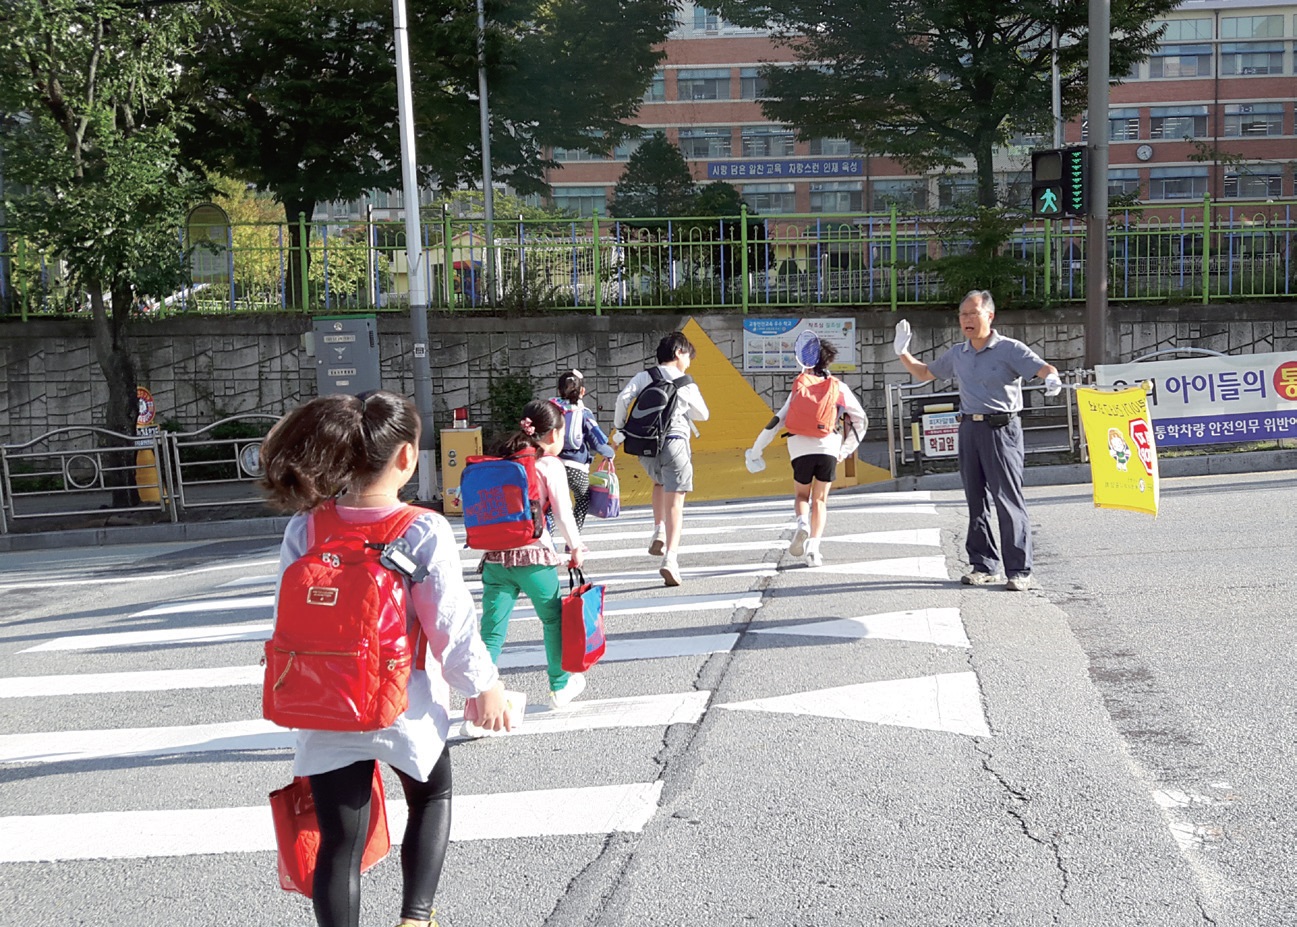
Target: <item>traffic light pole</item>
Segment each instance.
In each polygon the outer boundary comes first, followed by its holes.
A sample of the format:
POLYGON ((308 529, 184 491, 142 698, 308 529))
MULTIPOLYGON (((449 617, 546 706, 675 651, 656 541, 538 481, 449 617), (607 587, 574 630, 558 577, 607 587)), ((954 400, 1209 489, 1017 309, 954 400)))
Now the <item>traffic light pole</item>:
POLYGON ((1089 86, 1088 91, 1089 209, 1086 221, 1085 307, 1085 365, 1091 367, 1107 361, 1107 323, 1108 259, 1107 255, 1109 131, 1109 59, 1110 0, 1088 0, 1088 28, 1089 86))

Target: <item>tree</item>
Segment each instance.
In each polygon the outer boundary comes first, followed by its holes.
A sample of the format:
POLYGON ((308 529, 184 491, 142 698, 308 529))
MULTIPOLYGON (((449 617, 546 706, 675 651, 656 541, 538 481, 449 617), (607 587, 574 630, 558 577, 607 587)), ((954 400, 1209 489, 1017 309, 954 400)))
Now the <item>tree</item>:
POLYGON ((699 188, 694 204, 694 212, 700 216, 739 216, 742 210, 743 200, 739 190, 731 184, 723 181, 716 181, 699 188))
POLYGON ((697 193, 696 186, 682 153, 659 131, 649 136, 632 154, 623 173, 614 190, 614 195, 609 207, 610 215, 621 218, 650 218, 687 216, 692 213, 697 193))
MULTIPOLYGON (((1077 0, 881 0, 715 0, 726 18, 743 25, 769 25, 776 39, 796 51, 796 65, 763 67, 770 99, 762 105, 767 117, 795 127, 802 138, 843 137, 859 142, 869 152, 891 156, 915 172, 961 166, 961 159, 970 156, 976 161, 979 204, 995 206, 993 149, 1018 131, 1032 132, 1050 124, 1050 34, 1053 23, 1059 25, 1064 116, 1077 114, 1084 106, 1087 71, 1087 3, 1077 0)), ((1178 0, 1113 0, 1111 7, 1110 73, 1121 76, 1156 47, 1160 31, 1154 21, 1174 9, 1178 0)))
POLYGON ((79 293, 87 295, 93 322, 95 355, 108 383, 107 428, 132 435, 137 415, 136 379, 126 331, 136 295, 169 293, 183 283, 187 270, 175 236, 189 203, 201 192, 196 179, 181 167, 175 129, 184 116, 170 102, 177 72, 175 54, 188 43, 195 25, 190 6, 125 4, 109 0, 10 0, 0 21, 0 109, 27 116, 11 126, 7 141, 6 180, 27 186, 27 192, 11 196, 11 221, 29 244, 64 264, 79 293))
MULTIPOLYGON (((236 19, 212 17, 186 70, 195 116, 185 147, 198 160, 274 194, 294 227, 300 213, 310 219, 318 202, 357 198, 367 190, 396 188, 400 175, 391 3, 381 0, 247 0, 236 19)), ((541 191, 545 146, 609 148, 632 132, 628 126, 662 53, 656 48, 674 24, 674 0, 500 0, 488 4, 487 67, 492 120, 491 141, 495 180, 522 192, 541 191)), ((447 188, 481 179, 475 5, 461 0, 431 0, 409 5, 412 78, 422 180, 447 188)))

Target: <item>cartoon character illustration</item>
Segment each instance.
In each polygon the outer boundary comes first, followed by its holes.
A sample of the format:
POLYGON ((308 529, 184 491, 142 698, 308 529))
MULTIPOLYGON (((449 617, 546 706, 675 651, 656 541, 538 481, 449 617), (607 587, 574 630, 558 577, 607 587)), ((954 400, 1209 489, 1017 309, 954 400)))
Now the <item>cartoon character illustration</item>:
POLYGON ((1109 455, 1115 460, 1118 471, 1126 472, 1128 462, 1131 456, 1131 450, 1118 429, 1110 428, 1108 434, 1109 455))

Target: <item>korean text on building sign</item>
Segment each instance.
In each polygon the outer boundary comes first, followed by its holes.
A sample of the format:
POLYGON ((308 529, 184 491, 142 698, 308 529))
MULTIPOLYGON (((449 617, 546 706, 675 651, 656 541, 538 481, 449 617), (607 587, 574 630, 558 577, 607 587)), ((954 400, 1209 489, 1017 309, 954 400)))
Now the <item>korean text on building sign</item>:
POLYGON ((857 176, 863 176, 863 161, 859 159, 837 159, 752 160, 737 162, 713 162, 708 164, 708 179, 797 178, 857 176))
POLYGON ((1122 386, 1150 379, 1155 386, 1148 399, 1157 443, 1167 446, 1205 444, 1297 437, 1297 355, 1274 353, 1210 357, 1095 367, 1097 380, 1101 386, 1122 386))

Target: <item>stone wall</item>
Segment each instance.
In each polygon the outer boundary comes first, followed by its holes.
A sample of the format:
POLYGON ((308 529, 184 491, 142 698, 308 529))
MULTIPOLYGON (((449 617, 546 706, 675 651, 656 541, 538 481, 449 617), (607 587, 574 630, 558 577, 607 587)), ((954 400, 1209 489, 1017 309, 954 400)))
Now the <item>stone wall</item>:
MULTIPOLYGON (((450 409, 468 405, 472 422, 488 423, 491 380, 525 373, 536 386, 537 395, 551 395, 558 373, 573 366, 587 374, 588 404, 601 410, 600 419, 607 425, 619 386, 650 362, 659 337, 685 323, 690 316, 623 314, 595 317, 575 313, 516 318, 487 314, 430 314, 430 353, 437 422, 448 422, 450 409)), ((309 316, 277 315, 140 320, 131 331, 140 382, 153 392, 160 422, 173 419, 189 430, 240 412, 280 413, 315 394, 315 359, 306 355, 303 335, 312 328, 309 316)), ((0 443, 19 443, 58 427, 101 423, 106 391, 93 354, 87 321, 0 321, 0 443)), ((1126 361, 1160 348, 1201 347, 1233 354, 1297 349, 1297 306, 1288 301, 1259 304, 1112 307, 1109 325, 1109 346, 1113 361, 1126 361)), ((892 353, 892 328, 898 316, 883 312, 838 312, 823 313, 832 317, 857 317, 859 371, 844 375, 876 422, 882 418, 884 384, 908 379, 892 353)), ((1085 348, 1081 309, 1006 311, 997 316, 997 329, 1026 342, 1061 369, 1080 368, 1085 348)), ((391 315, 379 319, 384 386, 414 395, 407 317, 391 315)), ((912 351, 924 358, 959 337, 954 310, 909 309, 903 313, 916 331, 912 351)), ((743 334, 741 314, 694 316, 713 341, 741 369, 743 334)), ((755 388, 772 406, 782 401, 790 378, 784 373, 746 375, 755 388)))

